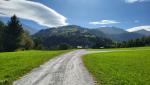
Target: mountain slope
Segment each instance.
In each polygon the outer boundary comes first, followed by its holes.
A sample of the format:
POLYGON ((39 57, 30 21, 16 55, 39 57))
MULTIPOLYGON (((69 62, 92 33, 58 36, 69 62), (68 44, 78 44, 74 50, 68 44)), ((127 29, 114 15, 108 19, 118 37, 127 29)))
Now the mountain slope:
POLYGON ((144 30, 135 31, 135 33, 138 33, 146 36, 150 36, 150 31, 147 31, 143 29, 144 30))
POLYGON ((100 32, 103 32, 103 35, 108 38, 110 38, 116 41, 124 41, 132 39, 139 38, 145 35, 139 33, 133 32, 128 32, 125 30, 120 28, 112 27, 104 27, 95 29, 96 30, 95 35, 99 36, 98 33, 99 31, 101 35, 102 33, 100 32))
POLYGON ((126 33, 128 32, 120 28, 112 27, 100 27, 102 28, 98 28, 96 29, 108 35, 115 35, 125 33, 126 33))
POLYGON ((54 28, 44 29, 40 31, 33 35, 33 38, 36 39, 41 40, 39 41, 42 46, 47 49, 56 49, 58 48, 60 44, 67 44, 69 46, 74 48, 78 46, 87 47, 110 47, 112 44, 112 40, 117 41, 126 41, 132 39, 143 37, 144 35, 139 33, 133 32, 128 32, 122 29, 113 27, 103 28, 91 29, 85 28, 78 26, 74 25, 71 25, 67 26, 63 26, 54 28))
POLYGON ((41 40, 41 44, 45 46, 43 47, 46 47, 46 49, 54 49, 58 47, 58 45, 62 44, 66 44, 70 46, 70 47, 74 47, 81 46, 86 48, 87 47, 92 47, 98 43, 100 43, 100 46, 99 47, 103 46, 107 47, 108 43, 109 43, 113 42, 111 40, 106 38, 98 37, 94 34, 89 29, 74 25, 68 25, 70 26, 65 26, 56 28, 52 28, 39 31, 39 32, 32 36, 35 38, 40 38, 41 40))
POLYGON ((74 36, 79 35, 77 36, 82 35, 87 35, 87 36, 91 34, 88 32, 88 29, 80 27, 81 26, 72 25, 68 25, 70 26, 64 26, 56 28, 51 28, 39 31, 39 32, 34 35, 40 35, 41 36, 42 34, 43 37, 54 36, 62 36, 60 35, 67 36, 74 36))
POLYGON ((111 36, 112 38, 113 39, 119 41, 127 41, 127 40, 139 38, 145 36, 138 33, 130 32, 132 33, 128 32, 126 33, 124 33, 116 35, 111 36))

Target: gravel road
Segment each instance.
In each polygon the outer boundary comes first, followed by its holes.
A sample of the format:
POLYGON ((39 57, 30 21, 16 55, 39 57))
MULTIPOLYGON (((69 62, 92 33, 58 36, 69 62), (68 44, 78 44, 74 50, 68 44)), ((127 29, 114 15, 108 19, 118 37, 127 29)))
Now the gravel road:
POLYGON ((88 52, 85 50, 76 50, 57 57, 53 59, 52 59, 46 63, 35 69, 34 69, 29 73, 23 77, 21 79, 14 82, 13 85, 94 85, 94 82, 91 75, 88 72, 84 66, 80 57, 88 52))

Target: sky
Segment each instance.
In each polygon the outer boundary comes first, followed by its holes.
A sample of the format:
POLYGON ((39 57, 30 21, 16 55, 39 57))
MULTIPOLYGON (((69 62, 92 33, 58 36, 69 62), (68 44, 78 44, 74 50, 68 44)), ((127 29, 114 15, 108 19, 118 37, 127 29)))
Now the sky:
POLYGON ((89 28, 108 27, 109 25, 109 27, 113 26, 125 29, 131 29, 127 31, 130 31, 142 29, 150 30, 150 0, 0 0, 0 20, 8 21, 8 17, 9 17, 15 14, 19 17, 22 23, 27 25, 36 29, 47 28, 60 26, 71 25, 77 25, 89 28))

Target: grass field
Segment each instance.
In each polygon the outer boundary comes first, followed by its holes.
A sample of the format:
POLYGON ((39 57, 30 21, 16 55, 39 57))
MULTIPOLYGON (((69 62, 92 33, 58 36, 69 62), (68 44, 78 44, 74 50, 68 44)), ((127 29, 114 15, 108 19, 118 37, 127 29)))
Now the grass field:
POLYGON ((12 82, 17 79, 21 76, 23 76, 23 75, 31 70, 36 67, 52 58, 56 56, 65 52, 69 52, 67 51, 22 51, 20 52, 10 52, 0 53, 0 85, 11 85, 12 82))
MULTIPOLYGON (((113 52, 99 53, 89 54, 84 56, 83 59, 85 65, 93 75, 98 82, 98 85, 150 85, 150 49, 149 51, 150 47, 145 47, 141 48, 127 48, 124 50, 130 50, 128 51, 113 52)), ((120 49, 115 49, 118 50, 120 49)), ((112 48, 111 50, 113 50, 112 48)))
POLYGON ((150 47, 134 47, 130 48, 110 48, 98 49, 87 49, 90 51, 102 51, 100 50, 104 51, 113 50, 113 51, 117 50, 115 51, 120 50, 144 50, 142 49, 146 50, 150 50, 150 47))

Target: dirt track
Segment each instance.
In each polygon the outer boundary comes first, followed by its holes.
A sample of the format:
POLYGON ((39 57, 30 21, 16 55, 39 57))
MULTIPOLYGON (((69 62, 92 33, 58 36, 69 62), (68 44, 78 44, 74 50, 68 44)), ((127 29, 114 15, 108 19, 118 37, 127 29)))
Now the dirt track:
POLYGON ((40 67, 33 70, 30 73, 23 77, 21 79, 14 82, 13 85, 94 85, 94 82, 92 78, 84 66, 82 62, 80 57, 86 53, 88 52, 85 50, 76 50, 57 57, 53 59, 52 59, 43 65, 40 66, 40 67))

